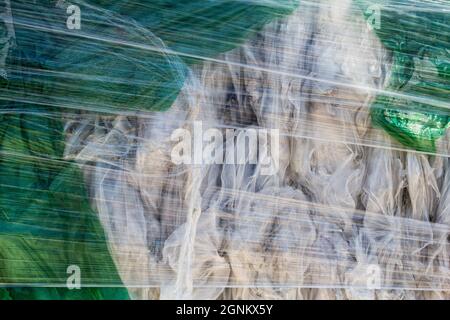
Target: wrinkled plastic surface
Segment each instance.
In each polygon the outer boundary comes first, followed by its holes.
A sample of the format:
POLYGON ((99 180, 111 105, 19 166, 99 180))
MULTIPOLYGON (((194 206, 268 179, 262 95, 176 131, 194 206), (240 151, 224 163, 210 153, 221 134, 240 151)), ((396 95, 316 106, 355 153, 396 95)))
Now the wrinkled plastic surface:
POLYGON ((234 0, 188 1, 163 0, 141 1, 17 1, 5 3, 10 12, 2 16, 6 30, 0 60, 0 298, 71 299, 133 298, 138 299, 421 299, 450 297, 449 241, 450 219, 448 116, 448 1, 316 1, 234 0), (222 146, 235 154, 234 162, 182 164, 174 162, 175 133, 182 128, 193 134, 213 129, 225 135, 231 130, 233 138, 222 141, 222 146), (252 164, 250 151, 240 149, 236 142, 247 137, 249 130, 264 130, 280 144, 268 147, 276 162, 276 170, 268 174, 261 159, 252 164), (73 3, 81 9, 81 30, 68 30, 66 8, 73 3), (68 290, 68 266, 80 266, 82 290, 68 290), (369 24, 368 7, 381 4, 380 29, 369 24), (407 46, 391 44, 400 38, 407 46))

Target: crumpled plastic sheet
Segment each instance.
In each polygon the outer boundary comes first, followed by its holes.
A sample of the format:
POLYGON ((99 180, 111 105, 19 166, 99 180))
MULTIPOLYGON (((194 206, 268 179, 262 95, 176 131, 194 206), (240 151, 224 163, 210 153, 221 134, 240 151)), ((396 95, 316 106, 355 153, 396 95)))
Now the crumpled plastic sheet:
MULTIPOLYGON (((12 123, 3 135, 13 137, 2 144, 1 163, 7 167, 25 160, 14 127, 26 136, 43 130, 40 126, 54 128, 40 140, 31 140, 36 149, 25 156, 39 159, 43 171, 55 176, 61 160, 82 173, 64 177, 73 185, 81 185, 91 208, 81 206, 71 211, 102 227, 94 240, 75 238, 83 244, 93 240, 105 257, 100 265, 88 260, 94 284, 97 276, 119 290, 125 288, 133 299, 450 299, 449 239, 450 223, 450 173, 448 133, 431 142, 403 141, 404 133, 373 120, 381 109, 402 113, 397 98, 437 105, 429 117, 448 109, 448 77, 430 74, 427 83, 438 83, 444 91, 422 94, 415 83, 395 86, 403 72, 431 73, 433 66, 415 58, 418 67, 402 68, 395 58, 402 53, 387 45, 386 35, 368 24, 364 8, 381 1, 322 0, 305 1, 259 26, 231 46, 199 48, 192 42, 177 47, 177 28, 154 28, 144 14, 148 2, 94 7, 85 14, 87 20, 113 25, 120 30, 81 28, 82 35, 94 35, 55 53, 49 41, 49 56, 42 58, 50 67, 38 68, 28 77, 30 85, 43 86, 42 92, 17 90, 21 79, 0 93, 0 98, 9 102, 2 108, 2 122, 13 116, 31 125, 12 123), (221 164, 177 164, 173 162, 174 132, 182 128, 194 133, 201 126, 202 130, 217 129, 225 136, 231 128, 235 137, 224 142, 226 150, 235 150, 236 162, 221 164), (267 175, 265 162, 251 163, 251 151, 239 149, 235 142, 246 138, 250 129, 268 130, 268 141, 277 140, 279 146, 270 145, 271 156, 277 159, 275 172, 267 175), (101 51, 114 50, 117 59, 104 58, 94 42, 100 36, 113 39, 101 51), (58 131, 64 136, 61 145, 50 145, 58 131), (9 161, 5 161, 14 150, 20 155, 9 161), (124 39, 132 43, 131 48, 122 46, 124 39), (115 79, 106 70, 117 70, 115 79), (134 20, 124 20, 128 13, 134 20)), ((387 1, 401 14, 422 7, 434 13, 442 9, 448 19, 449 1, 387 1)), ((212 39, 216 31, 203 35, 198 27, 190 39, 212 39)), ((9 234, 8 221, 2 218, 1 238, 9 234)), ((16 243, 1 241, 0 256, 16 243)), ((442 45, 438 54, 449 55, 442 29, 442 45)), ((0 263, 0 278, 10 262, 8 258, 0 263)), ((9 71, 8 78, 21 77, 24 71, 9 71)), ((24 203, 37 195, 30 193, 19 199, 24 203)), ((277 3, 273 1, 249 1, 252 5, 277 3)), ((64 223, 50 226, 58 231, 68 227, 64 223)), ((240 1, 217 1, 235 7, 240 1)), ((0 174, 9 185, 13 175, 0 174)), ((88 234, 82 223, 77 234, 88 234)), ((424 110, 412 108, 413 117, 424 110)), ((19 279, 12 277, 9 284, 19 283, 19 279)), ((28 172, 19 166, 14 173, 28 172)), ((382 31, 385 17, 381 10, 382 31)), ((55 211, 65 212, 62 204, 55 211)))

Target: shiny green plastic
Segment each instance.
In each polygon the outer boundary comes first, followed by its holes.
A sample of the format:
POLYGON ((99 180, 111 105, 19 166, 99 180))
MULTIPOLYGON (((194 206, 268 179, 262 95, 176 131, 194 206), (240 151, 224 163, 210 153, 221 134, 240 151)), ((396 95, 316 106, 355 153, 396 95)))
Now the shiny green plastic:
POLYGON ((424 152, 436 152, 436 141, 445 135, 450 122, 449 102, 450 92, 450 16, 449 12, 450 0, 445 0, 429 2, 411 2, 407 0, 378 0, 372 1, 356 0, 357 4, 364 12, 365 16, 370 22, 377 21, 373 15, 379 14, 378 25, 372 24, 373 29, 387 49, 392 52, 392 68, 389 81, 384 93, 379 95, 372 106, 372 117, 374 124, 382 127, 393 137, 407 147, 424 152))

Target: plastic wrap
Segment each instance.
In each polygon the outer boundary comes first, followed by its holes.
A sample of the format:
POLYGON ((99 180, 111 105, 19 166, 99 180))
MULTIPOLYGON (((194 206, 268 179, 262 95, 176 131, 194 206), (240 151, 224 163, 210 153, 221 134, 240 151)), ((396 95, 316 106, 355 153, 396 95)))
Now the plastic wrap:
POLYGON ((448 119, 450 3, 446 1, 281 0, 245 0, 58 1, 4 0, 1 7, 0 73, 0 298, 50 299, 409 299, 450 298, 449 242, 450 218, 448 119))

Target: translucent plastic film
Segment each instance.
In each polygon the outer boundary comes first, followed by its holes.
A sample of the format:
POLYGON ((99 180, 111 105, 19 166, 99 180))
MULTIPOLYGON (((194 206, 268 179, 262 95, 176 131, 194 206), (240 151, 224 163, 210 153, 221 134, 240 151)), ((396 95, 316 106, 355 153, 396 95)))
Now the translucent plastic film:
POLYGON ((0 299, 413 299, 450 298, 450 143, 449 139, 450 41, 450 1, 362 0, 234 0, 64 1, 0 0, 0 299))

